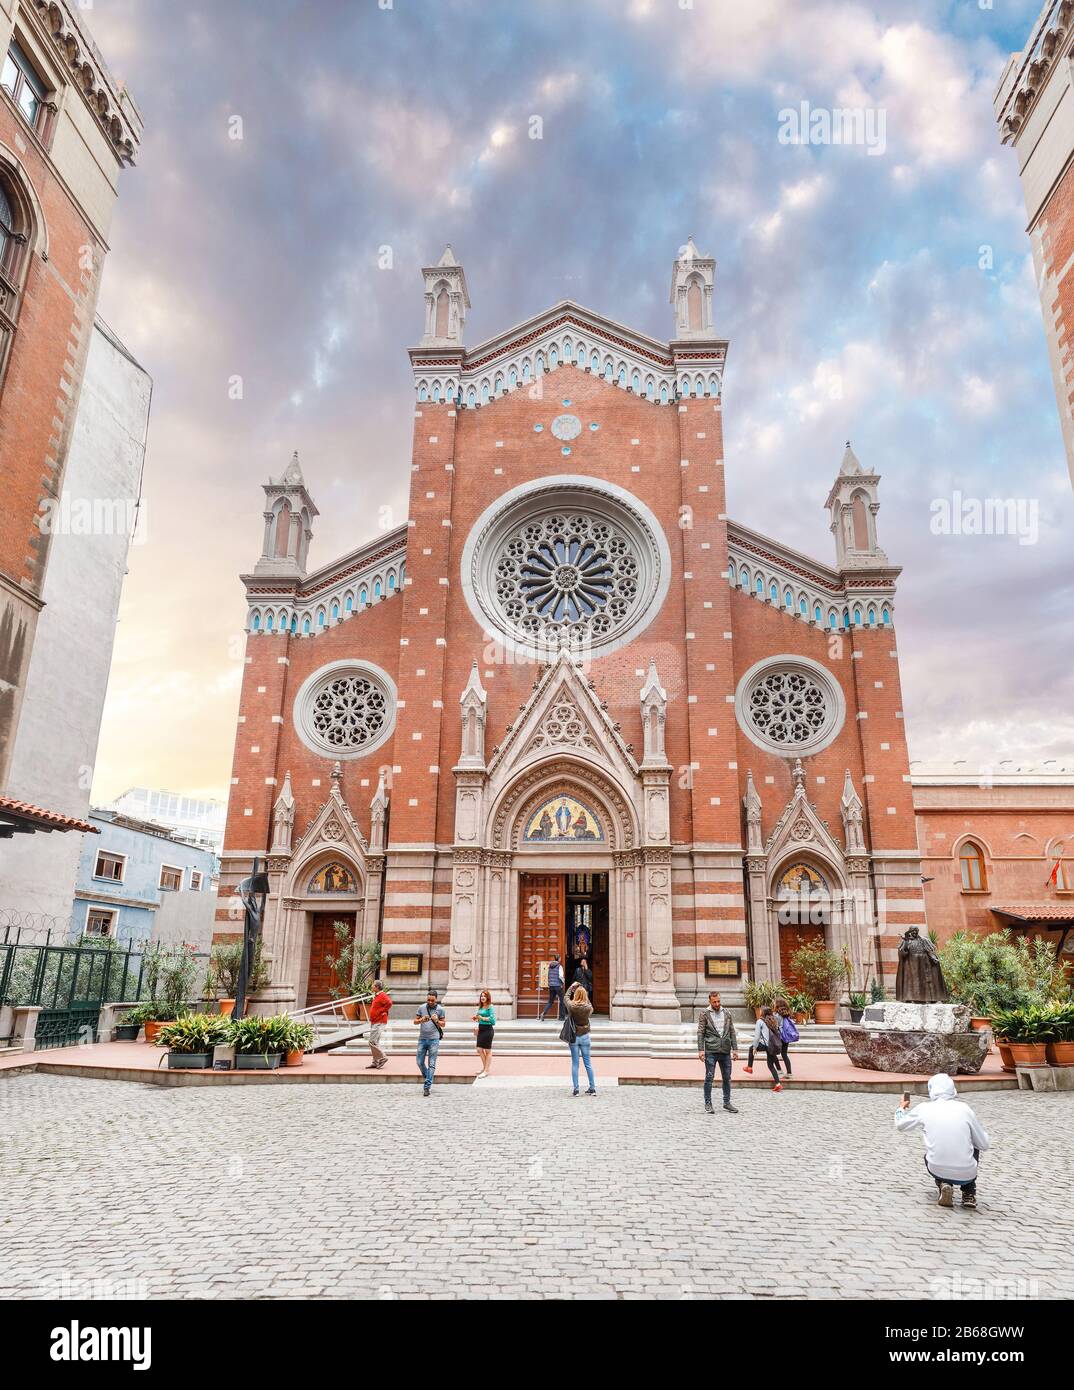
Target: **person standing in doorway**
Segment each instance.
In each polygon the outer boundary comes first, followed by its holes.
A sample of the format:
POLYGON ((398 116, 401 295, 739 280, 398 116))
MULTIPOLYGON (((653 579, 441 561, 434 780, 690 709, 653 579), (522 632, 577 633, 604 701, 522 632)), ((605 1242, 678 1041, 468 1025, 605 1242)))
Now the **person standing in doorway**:
POLYGON ((712 1087, 716 1066, 720 1068, 724 1110, 730 1113, 739 1113, 731 1101, 731 1081, 732 1061, 738 1058, 736 1030, 730 1014, 723 1010, 719 993, 711 992, 708 1007, 701 1012, 698 1021, 698 1055, 705 1065, 704 1098, 706 1113, 714 1113, 712 1102, 712 1087))
POLYGON ((589 1084, 586 1094, 594 1097, 597 1093, 591 1059, 591 1043, 590 1022, 593 1010, 587 991, 578 983, 570 985, 565 998, 568 1020, 572 1035, 570 1042, 573 1096, 579 1095, 579 1058, 583 1061, 589 1084))
POLYGON ((438 1053, 446 1024, 446 1018, 443 1008, 439 1005, 437 991, 430 989, 425 1004, 418 1009, 413 1022, 420 1027, 416 1058, 423 1080, 423 1096, 429 1097, 433 1084, 438 1053))
POLYGON ((557 1019, 563 1019, 564 974, 558 954, 553 954, 548 970, 547 982, 548 998, 545 1008, 541 1015, 541 1022, 546 1018, 554 1002, 557 1007, 557 1019))
POLYGON ((490 993, 484 989, 479 995, 477 1013, 472 1017, 476 1025, 476 1047, 483 1066, 478 1078, 489 1075, 495 1026, 495 1016, 490 993))
POLYGON ((369 1021, 370 1025, 368 1038, 372 1061, 368 1069, 381 1069, 388 1060, 386 1053, 380 1048, 380 1042, 388 1022, 393 1001, 385 990, 380 979, 376 979, 373 986, 374 994, 369 1006, 369 1021))
POLYGON ((593 988, 593 976, 587 958, 583 956, 579 961, 574 973, 573 982, 579 984, 586 992, 588 997, 592 1000, 593 988))
MULTIPOLYGON (((763 1053, 773 1082, 773 1090, 777 1092, 782 1090, 779 1071, 780 1043, 780 1021, 772 1008, 766 1006, 756 1023, 753 1040, 750 1050, 751 1064, 754 1053, 763 1053)), ((746 1071, 752 1071, 752 1065, 748 1065, 746 1071)))

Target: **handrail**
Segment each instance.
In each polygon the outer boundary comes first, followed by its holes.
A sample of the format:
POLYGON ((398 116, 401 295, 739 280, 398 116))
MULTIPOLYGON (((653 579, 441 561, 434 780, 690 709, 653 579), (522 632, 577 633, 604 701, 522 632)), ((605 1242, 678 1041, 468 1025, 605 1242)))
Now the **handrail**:
MULTIPOLYGON (((329 1018, 340 1014, 345 1005, 367 1003, 373 999, 372 993, 364 995, 356 995, 305 1008, 300 1010, 288 1011, 287 1017, 300 1021, 315 1021, 321 1018, 329 1018)), ((347 1019, 343 1016, 346 1022, 357 1022, 357 1019, 347 1019)))

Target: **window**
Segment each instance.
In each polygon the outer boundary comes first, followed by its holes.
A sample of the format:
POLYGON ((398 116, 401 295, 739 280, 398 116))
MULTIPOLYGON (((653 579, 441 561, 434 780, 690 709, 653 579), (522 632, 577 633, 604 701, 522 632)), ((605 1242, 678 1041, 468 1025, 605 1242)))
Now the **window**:
POLYGON ((183 873, 182 869, 174 866, 162 865, 160 871, 159 888, 166 891, 181 891, 183 873))
POLYGON ((125 867, 125 856, 99 851, 94 871, 94 877, 101 879, 107 879, 119 882, 123 882, 125 867))
POLYGON ((972 841, 966 841, 959 852, 962 881, 962 891, 967 892, 978 892, 987 891, 987 880, 984 856, 980 847, 972 841))
POLYGON ((35 70, 31 62, 17 41, 12 41, 0 75, 0 84, 11 96, 31 127, 41 134, 47 110, 48 89, 35 70))
POLYGON ((111 936, 116 915, 115 911, 98 908, 89 908, 87 915, 85 933, 89 936, 111 936))
POLYGON ((191 869, 190 887, 192 891, 201 891, 202 887, 202 875, 201 871, 195 869, 191 869))

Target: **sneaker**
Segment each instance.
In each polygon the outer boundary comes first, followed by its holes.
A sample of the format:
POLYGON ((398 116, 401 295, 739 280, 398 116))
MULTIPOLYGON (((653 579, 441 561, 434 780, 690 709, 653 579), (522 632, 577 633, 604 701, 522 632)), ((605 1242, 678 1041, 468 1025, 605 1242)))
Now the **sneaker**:
POLYGON ((747 1065, 744 1068, 745 1073, 752 1074, 753 1070, 752 1066, 747 1065))
POLYGON ((780 1082, 776 1082, 772 1088, 773 1092, 781 1092, 783 1088, 780 1082))
POLYGON ((593 1088, 589 1088, 586 1092, 587 1095, 594 1096, 597 1094, 596 1090, 593 1088))
POLYGON ((729 1113, 737 1114, 739 1112, 735 1106, 729 1102, 728 1102, 723 1105, 723 1109, 729 1113))
POLYGON ((426 1086, 423 1089, 423 1097, 430 1097, 430 1088, 426 1086))
POLYGON ((574 1089, 572 1092, 572 1096, 576 1098, 579 1094, 579 1089, 574 1089))
POLYGON ((379 1064, 374 1061, 368 1065, 365 1069, 369 1070, 373 1070, 378 1068, 379 1064))
POLYGON ((937 1200, 937 1205, 948 1208, 953 1207, 953 1188, 951 1184, 943 1183, 940 1188, 937 1200))
POLYGON ((383 1068, 386 1064, 388 1059, 386 1055, 383 1059, 379 1060, 376 1064, 377 1069, 383 1068))
POLYGON ((977 1209, 977 1199, 975 1195, 968 1195, 964 1193, 961 1200, 962 1208, 977 1209))
POLYGON ((715 1114, 714 1108, 710 1100, 705 1103, 705 1109, 706 1113, 711 1114, 715 1114))

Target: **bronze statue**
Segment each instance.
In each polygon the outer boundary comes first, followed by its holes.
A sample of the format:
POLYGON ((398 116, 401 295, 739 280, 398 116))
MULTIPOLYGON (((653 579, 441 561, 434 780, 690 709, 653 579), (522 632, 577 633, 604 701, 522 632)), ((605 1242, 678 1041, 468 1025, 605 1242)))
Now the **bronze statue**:
POLYGON ((940 963, 935 947, 929 938, 920 936, 918 927, 911 927, 906 932, 899 947, 899 959, 896 982, 896 999, 901 1002, 926 1003, 948 1002, 949 998, 940 963))

